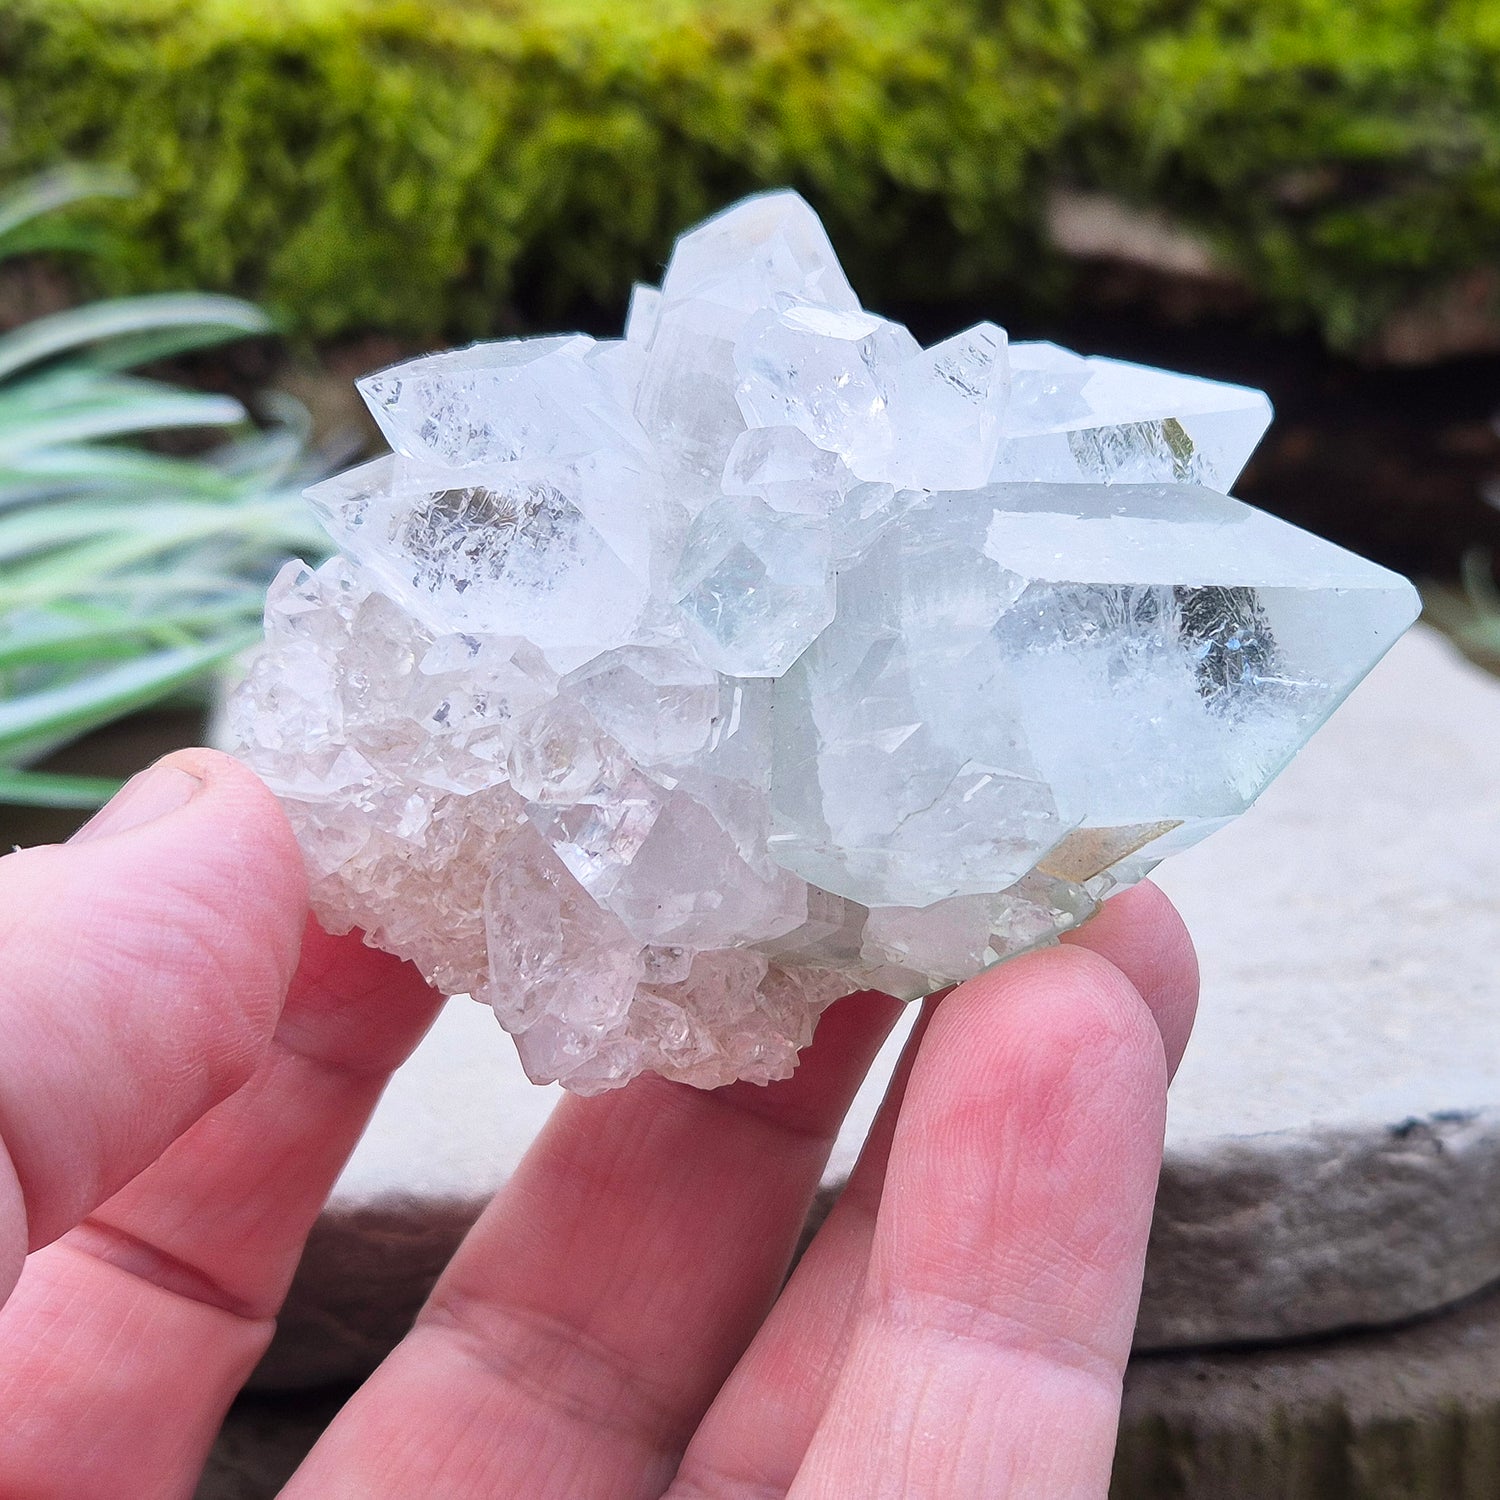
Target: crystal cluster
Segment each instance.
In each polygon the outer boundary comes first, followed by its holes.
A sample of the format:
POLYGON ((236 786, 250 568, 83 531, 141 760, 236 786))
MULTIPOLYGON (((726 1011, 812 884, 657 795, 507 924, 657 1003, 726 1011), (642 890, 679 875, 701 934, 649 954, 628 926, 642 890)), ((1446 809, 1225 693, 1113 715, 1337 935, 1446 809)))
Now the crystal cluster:
POLYGON ((1102 898, 1242 811, 1416 615, 1415 592, 1399 577, 1225 496, 1271 415, 1261 392, 1019 342, 987 322, 924 350, 905 327, 862 310, 814 213, 794 193, 748 199, 683 237, 658 289, 636 289, 623 340, 565 336, 493 343, 410 361, 359 383, 393 452, 308 492, 340 551, 318 570, 289 564, 268 596, 265 639, 232 708, 238 748, 281 796, 305 850, 320 919, 415 961, 436 986, 491 1003, 533 1077, 596 1093, 648 1069, 699 1086, 786 1076, 825 1004, 857 987, 917 997, 1083 922, 1102 898))

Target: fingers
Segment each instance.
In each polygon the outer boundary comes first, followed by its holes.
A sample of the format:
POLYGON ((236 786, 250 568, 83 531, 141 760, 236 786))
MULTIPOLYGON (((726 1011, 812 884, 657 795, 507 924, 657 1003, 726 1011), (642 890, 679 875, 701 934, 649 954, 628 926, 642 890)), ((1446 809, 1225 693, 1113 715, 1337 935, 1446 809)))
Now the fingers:
POLYGON ((1129 979, 1152 1013, 1162 1037, 1169 1075, 1174 1075, 1185 1050, 1195 1016, 1199 986, 1198 961, 1186 926, 1166 895, 1150 881, 1145 881, 1107 900, 1091 920, 1062 938, 1064 944, 1088 949, 1102 956, 1129 979))
MULTIPOLYGON (((679 1500, 700 1496, 783 1494, 792 1484, 842 1368, 869 1259, 891 1143, 909 1075, 933 1009, 931 1001, 907 1045, 853 1175, 768 1320, 722 1390, 691 1443, 671 1494, 679 1500)), ((1144 998, 1160 1032, 1169 1067, 1174 1070, 1186 1044, 1197 996, 1197 964, 1185 927, 1159 889, 1145 883, 1108 901, 1098 917, 1068 938, 1074 946, 1091 948, 1124 972, 1144 998)))
POLYGON ((996 1496, 1095 1497, 1107 1490, 1123 1367, 1128 1354, 1161 1149, 1166 1073, 1160 1034, 1136 991, 1118 970, 1089 952, 1065 949, 1024 958, 960 987, 937 1011, 915 1065, 894 1139, 862 1294, 840 1376, 791 1492, 792 1496, 942 1494, 946 1500, 996 1496))
POLYGON ((391 1075, 421 1040, 442 1002, 413 966, 363 944, 358 932, 332 937, 310 920, 299 966, 267 1057, 248 1083, 170 1147, 160 1159, 90 1216, 68 1238, 72 1248, 149 1275, 150 1280, 224 1306, 252 1320, 271 1317, 282 1302, 308 1231, 391 1075), (200 1288, 173 1285, 173 1266, 201 1278, 200 1288))
POLYGON ((900 1006, 885 996, 853 995, 827 1012, 793 1079, 763 1089, 742 1084, 707 1094, 646 1077, 616 1095, 563 1101, 541 1139, 462 1247, 411 1335, 336 1420, 287 1490, 287 1496, 477 1495, 533 1499, 659 1495, 677 1466, 683 1446, 776 1295, 840 1120, 900 1006))
POLYGON ((668 1494, 671 1500, 753 1500, 785 1494, 792 1484, 842 1367, 858 1306, 890 1148, 912 1069, 938 1000, 927 1001, 906 1042, 864 1146, 848 1182, 776 1304, 694 1434, 668 1494))
POLYGON ((296 959, 305 909, 304 869, 290 829, 271 795, 251 773, 227 756, 199 749, 173 755, 138 777, 70 844, 31 849, 0 859, 0 949, 7 965, 0 1010, 6 1045, 0 1064, 0 1183, 7 1155, 19 1192, 0 1189, 0 1257, 14 1268, 18 1247, 45 1245, 139 1171, 191 1122, 245 1081, 269 1042, 296 959))
POLYGON ((31 1257, 15 1293, 0 1314, 0 1410, 7 1412, 7 1439, 0 1447, 0 1494, 8 1496, 189 1495, 228 1403, 263 1351, 308 1230, 391 1072, 418 1041, 440 1003, 410 966, 363 946, 356 934, 334 939, 310 924, 280 1026, 259 1068, 245 1086, 198 1121, 153 1164, 73 1230, 31 1257))

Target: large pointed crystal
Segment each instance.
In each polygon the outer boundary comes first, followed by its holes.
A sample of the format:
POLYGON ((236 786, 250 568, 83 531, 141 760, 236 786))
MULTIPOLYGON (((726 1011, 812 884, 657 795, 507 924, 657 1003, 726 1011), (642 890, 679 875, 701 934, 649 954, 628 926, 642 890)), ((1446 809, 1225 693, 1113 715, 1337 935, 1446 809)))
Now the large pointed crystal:
POLYGON ((1398 576, 1225 496, 1191 486, 1008 484, 934 495, 887 527, 859 562, 840 574, 835 620, 776 686, 778 741, 773 788, 775 857, 804 878, 865 905, 905 904, 1002 889, 1083 831, 1199 829, 1242 811, 1410 622, 1411 586, 1398 576))

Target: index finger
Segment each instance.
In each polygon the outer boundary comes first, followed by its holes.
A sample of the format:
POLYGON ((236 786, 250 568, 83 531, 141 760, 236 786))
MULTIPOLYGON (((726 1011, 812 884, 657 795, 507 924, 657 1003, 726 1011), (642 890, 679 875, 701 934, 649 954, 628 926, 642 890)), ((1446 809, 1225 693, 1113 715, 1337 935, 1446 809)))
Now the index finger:
MULTIPOLYGON (((694 1436, 670 1494, 681 1497, 740 1493, 785 1493, 799 1469, 837 1381, 855 1325, 905 1079, 919 1049, 924 1027, 920 1023, 906 1044, 901 1063, 850 1179, 773 1311, 694 1436)), ((1093 950, 1120 970, 1144 999, 1159 1029, 1169 1068, 1174 1067, 1186 1044, 1196 1000, 1197 968, 1190 937, 1165 896, 1147 881, 1109 900, 1099 915, 1067 939, 1070 943, 1093 950)), ((929 1001, 928 1015, 942 1007, 929 1001)))
POLYGON ((841 1375, 791 1491, 796 1497, 828 1495, 981 1497, 1035 1495, 1054 1500, 1104 1494, 1108 1484, 1123 1369, 1129 1350, 1161 1151, 1167 1069, 1160 1032, 1136 989, 1112 964, 1083 949, 1060 949, 1023 958, 960 987, 937 1009, 912 1071, 892 1147, 865 1283, 841 1375))

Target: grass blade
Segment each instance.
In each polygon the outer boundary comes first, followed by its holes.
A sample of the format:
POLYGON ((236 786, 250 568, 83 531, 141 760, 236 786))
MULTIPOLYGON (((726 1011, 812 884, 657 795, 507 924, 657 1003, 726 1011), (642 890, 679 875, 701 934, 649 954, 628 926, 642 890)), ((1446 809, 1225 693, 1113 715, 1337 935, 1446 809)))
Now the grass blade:
POLYGON ((259 633, 247 630, 207 645, 159 651, 81 679, 0 702, 0 764, 19 766, 86 732, 134 710, 148 706, 168 694, 196 682, 253 641, 259 633))
POLYGON ((92 810, 109 800, 124 785, 119 779, 87 777, 0 767, 0 804, 57 809, 92 810))
MULTIPOLYGON (((121 716, 199 693, 212 672, 257 637, 265 582, 289 554, 324 555, 328 545, 297 491, 329 468, 327 457, 308 454, 309 418, 297 404, 268 398, 263 428, 252 425, 239 401, 125 373, 164 356, 275 330, 270 316, 237 298, 199 293, 163 293, 113 299, 64 310, 0 335, 0 799, 49 806, 89 806, 113 789, 99 779, 49 776, 22 770, 50 750, 121 716), (135 442, 157 432, 225 428, 212 445, 192 444, 193 457, 173 456, 135 442)), ((67 166, 0 193, 0 256, 63 245, 87 249, 106 233, 88 216, 56 213, 81 199, 130 192, 128 180, 112 171, 67 166)))
POLYGON ((201 642, 205 636, 245 627, 255 620, 258 591, 247 591, 240 597, 215 605, 137 616, 125 610, 92 607, 72 610, 54 609, 21 616, 6 630, 0 629, 0 671, 65 667, 88 662, 139 656, 146 647, 190 645, 201 642))
MULTIPOLYGON (((272 326, 269 318, 255 306, 232 297, 195 293, 165 293, 113 299, 72 308, 34 320, 0 337, 0 381, 24 368, 88 346, 105 345, 87 362, 100 369, 124 369, 141 360, 132 347, 134 337, 144 335, 159 337, 173 330, 188 338, 194 347, 218 338, 227 339, 268 332, 272 326), (108 346, 113 341, 121 341, 121 347, 133 350, 127 359, 111 361, 108 346)), ((152 358, 176 350, 170 344, 150 345, 152 358)))
POLYGON ((0 512, 38 493, 109 496, 124 500, 138 497, 195 496, 224 503, 244 493, 245 484, 212 463, 163 455, 123 446, 104 444, 69 444, 16 455, 0 464, 0 512))
POLYGON ((41 228, 36 223, 77 202, 98 197, 127 197, 134 191, 134 183, 128 174, 112 168, 69 164, 28 178, 0 195, 0 258, 23 250, 28 252, 50 245, 46 231, 27 233, 41 228))
POLYGON ((244 408, 230 397, 176 392, 101 403, 71 411, 59 411, 23 426, 7 422, 0 432, 0 462, 30 451, 57 444, 74 444, 92 439, 197 427, 234 426, 245 418, 244 408))

